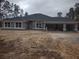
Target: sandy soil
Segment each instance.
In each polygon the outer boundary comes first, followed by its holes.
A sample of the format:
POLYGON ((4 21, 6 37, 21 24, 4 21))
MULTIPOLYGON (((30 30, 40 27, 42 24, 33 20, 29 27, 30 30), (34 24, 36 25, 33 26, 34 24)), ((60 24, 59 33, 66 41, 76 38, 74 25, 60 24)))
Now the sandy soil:
POLYGON ((0 30, 0 59, 79 59, 79 33, 75 32, 52 32, 40 31, 26 30, 27 31, 23 30, 24 31, 20 30, 0 30))

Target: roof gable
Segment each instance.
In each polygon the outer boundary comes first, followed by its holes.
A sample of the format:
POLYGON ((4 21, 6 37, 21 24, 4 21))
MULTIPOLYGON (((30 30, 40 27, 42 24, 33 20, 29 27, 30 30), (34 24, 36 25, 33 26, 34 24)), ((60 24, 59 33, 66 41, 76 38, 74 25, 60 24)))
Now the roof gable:
POLYGON ((28 16, 28 19, 51 19, 52 17, 42 14, 38 13, 37 14, 33 14, 28 16))

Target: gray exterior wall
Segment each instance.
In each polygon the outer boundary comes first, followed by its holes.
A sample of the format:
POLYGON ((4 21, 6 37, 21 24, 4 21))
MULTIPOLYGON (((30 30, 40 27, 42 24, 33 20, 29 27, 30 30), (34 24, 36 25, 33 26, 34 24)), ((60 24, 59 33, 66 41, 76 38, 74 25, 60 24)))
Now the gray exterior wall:
POLYGON ((27 29, 28 24, 26 23, 28 22, 18 21, 3 21, 2 24, 2 26, 3 24, 2 29, 27 29), (16 23, 21 23, 21 27, 16 27, 16 23), (10 27, 6 27, 5 23, 8 23, 6 22, 10 23, 10 27), (13 26, 12 24, 13 22, 13 26))
POLYGON ((36 20, 31 21, 21 20, 3 20, 5 21, 0 21, 2 23, 2 27, 0 28, 5 29, 25 29, 23 30, 29 29, 42 30, 47 30, 46 24, 63 24, 63 31, 66 31, 66 25, 69 24, 74 24, 75 28, 74 29, 75 31, 79 31, 79 22, 77 21, 46 21, 38 20, 40 21, 36 20), (11 27, 12 25, 9 27, 5 27, 5 22, 10 22, 10 25, 13 21, 14 25, 14 27, 11 27), (19 22, 21 23, 21 27, 16 27, 16 25, 15 25, 18 21, 19 22), (41 28, 40 26, 41 24, 41 28))

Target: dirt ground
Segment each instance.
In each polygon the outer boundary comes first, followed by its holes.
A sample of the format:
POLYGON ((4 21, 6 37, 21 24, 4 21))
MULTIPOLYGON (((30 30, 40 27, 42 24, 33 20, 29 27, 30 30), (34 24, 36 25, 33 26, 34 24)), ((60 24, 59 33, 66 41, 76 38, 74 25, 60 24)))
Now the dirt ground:
POLYGON ((0 59, 79 59, 79 33, 77 32, 54 32, 42 31, 26 30, 0 30, 0 59))

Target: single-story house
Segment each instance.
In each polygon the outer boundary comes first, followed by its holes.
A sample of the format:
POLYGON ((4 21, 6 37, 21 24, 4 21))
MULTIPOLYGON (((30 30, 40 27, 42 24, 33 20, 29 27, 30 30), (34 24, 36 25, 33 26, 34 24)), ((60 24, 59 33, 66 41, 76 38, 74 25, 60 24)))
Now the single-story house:
POLYGON ((79 31, 79 21, 73 20, 75 19, 71 19, 64 17, 51 17, 46 15, 40 14, 39 13, 37 14, 28 15, 24 17, 17 17, 13 18, 1 19, 0 22, 0 29, 24 29, 25 30, 30 29, 33 30, 31 29, 36 30, 45 30, 58 31, 79 31))

